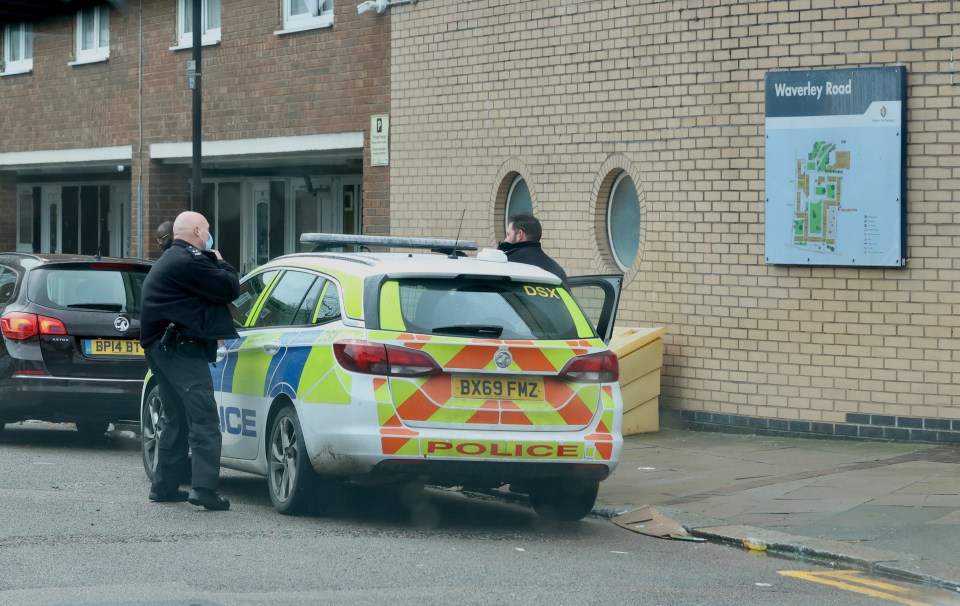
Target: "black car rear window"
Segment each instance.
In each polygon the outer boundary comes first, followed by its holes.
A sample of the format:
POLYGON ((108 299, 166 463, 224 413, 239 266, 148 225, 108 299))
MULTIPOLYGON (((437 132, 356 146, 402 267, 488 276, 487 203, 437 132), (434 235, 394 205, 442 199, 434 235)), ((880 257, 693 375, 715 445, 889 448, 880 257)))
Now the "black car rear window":
MULTIPOLYGON (((562 286, 494 280, 461 279, 398 279, 399 306, 404 329, 422 334, 439 334, 510 339, 564 340, 595 336, 593 330, 577 305, 562 286)), ((381 295, 381 305, 392 305, 390 297, 381 295)), ((393 314, 388 313, 381 316, 388 318, 393 314)))
POLYGON ((28 297, 33 302, 50 308, 94 310, 116 312, 139 313, 142 285, 149 268, 130 265, 84 265, 80 266, 62 266, 38 268, 28 275, 28 297))

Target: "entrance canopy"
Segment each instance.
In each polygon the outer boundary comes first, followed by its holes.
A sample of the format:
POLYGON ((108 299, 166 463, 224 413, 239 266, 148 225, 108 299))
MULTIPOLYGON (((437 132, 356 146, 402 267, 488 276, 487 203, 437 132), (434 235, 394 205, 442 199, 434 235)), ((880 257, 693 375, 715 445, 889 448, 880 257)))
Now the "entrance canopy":
POLYGON ((107 147, 53 150, 46 150, 0 153, 0 171, 35 174, 72 174, 98 172, 118 172, 119 166, 129 170, 132 157, 132 146, 107 147))
MULTIPOLYGON (((351 132, 284 137, 245 139, 225 141, 203 141, 202 146, 202 162, 205 167, 219 169, 232 169, 254 167, 261 168, 295 166, 318 164, 327 165, 345 163, 363 157, 363 131, 351 132)), ((150 145, 150 157, 166 164, 189 164, 192 160, 192 141, 172 143, 158 143, 150 145)))

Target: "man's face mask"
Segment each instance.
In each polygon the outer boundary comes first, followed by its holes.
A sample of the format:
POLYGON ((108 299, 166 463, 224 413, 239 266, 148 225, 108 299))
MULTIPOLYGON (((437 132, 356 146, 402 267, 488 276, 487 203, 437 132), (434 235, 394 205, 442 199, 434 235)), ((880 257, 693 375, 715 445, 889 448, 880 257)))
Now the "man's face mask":
POLYGON ((208 237, 205 243, 205 250, 209 251, 213 248, 214 244, 214 239, 211 233, 208 230, 208 237))

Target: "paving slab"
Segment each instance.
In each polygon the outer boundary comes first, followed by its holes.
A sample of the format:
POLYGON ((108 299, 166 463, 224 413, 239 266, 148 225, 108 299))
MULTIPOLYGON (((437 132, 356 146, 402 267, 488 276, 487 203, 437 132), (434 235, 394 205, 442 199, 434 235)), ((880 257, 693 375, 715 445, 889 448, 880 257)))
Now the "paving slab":
POLYGON ((764 546, 770 553, 823 560, 960 591, 960 526, 960 448, 926 444, 782 438, 676 430, 626 437, 619 469, 602 484, 595 513, 607 516, 642 506, 653 506, 685 527, 692 535, 741 547, 745 541, 764 546))

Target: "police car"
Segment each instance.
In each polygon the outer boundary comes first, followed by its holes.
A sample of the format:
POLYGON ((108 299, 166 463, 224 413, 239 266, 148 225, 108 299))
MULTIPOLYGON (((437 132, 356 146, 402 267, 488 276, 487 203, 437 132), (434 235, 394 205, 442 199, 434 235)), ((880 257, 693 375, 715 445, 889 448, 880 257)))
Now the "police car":
MULTIPOLYGON (((617 357, 604 344, 611 334, 622 276, 571 277, 568 290, 556 276, 529 264, 509 263, 502 251, 485 249, 473 256, 460 256, 457 251, 477 249, 474 243, 414 238, 304 234, 300 242, 321 246, 431 248, 452 254, 397 252, 315 252, 282 256, 256 269, 242 279, 240 296, 231 306, 240 337, 225 343, 212 370, 223 438, 221 466, 266 476, 273 505, 282 514, 299 514, 321 499, 323 482, 338 479, 384 482, 405 480, 436 485, 494 489, 508 484, 511 491, 527 494, 537 513, 557 520, 579 520, 594 506, 599 483, 614 470, 620 457, 622 404, 617 357)), ((148 476, 156 466, 157 438, 162 430, 162 405, 155 382, 148 375, 142 398, 143 459, 148 476)))

